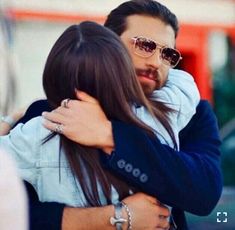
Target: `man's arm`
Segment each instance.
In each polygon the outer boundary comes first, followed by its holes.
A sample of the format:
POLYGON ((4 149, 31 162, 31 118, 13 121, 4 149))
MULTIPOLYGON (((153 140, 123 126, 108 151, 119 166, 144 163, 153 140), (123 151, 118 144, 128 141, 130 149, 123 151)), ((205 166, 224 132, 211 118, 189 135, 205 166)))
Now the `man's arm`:
MULTIPOLYGON (((113 130, 115 142, 115 153, 109 158, 105 159, 107 167, 115 173, 128 179, 128 182, 140 187, 144 191, 157 196, 160 201, 186 211, 199 215, 206 215, 214 208, 220 196, 222 187, 222 183, 220 167, 220 155, 219 148, 220 142, 218 134, 217 122, 213 112, 207 101, 201 101, 193 118, 184 130, 180 133, 181 151, 177 152, 153 139, 149 138, 143 131, 133 126, 125 124, 121 122, 113 122, 113 130), (138 170, 133 173, 127 173, 124 168, 120 169, 117 165, 120 159, 125 159, 125 162, 131 163, 134 168, 139 169, 142 174, 142 180, 146 180, 145 174, 150 178, 146 183, 140 183, 140 179, 133 175, 139 175, 138 170)), ((114 143, 109 143, 110 146, 114 143)))
POLYGON ((57 230, 61 229, 62 217, 65 205, 54 202, 45 202, 43 203, 39 201, 38 196, 35 190, 31 184, 25 181, 24 182, 28 196, 29 216, 29 225, 31 230, 42 230, 40 229, 49 230, 57 230))
MULTIPOLYGON (((79 208, 65 207, 65 205, 53 202, 47 202, 43 203, 38 200, 37 194, 33 187, 29 183, 25 182, 25 183, 29 197, 30 229, 33 230, 60 230, 58 229, 67 230, 80 230, 84 229, 95 230, 99 229, 108 230, 113 230, 114 228, 109 221, 110 217, 114 216, 114 205, 109 205, 101 207, 79 208)), ((169 225, 168 218, 170 214, 169 209, 159 204, 156 199, 142 193, 137 193, 122 200, 127 204, 131 212, 132 218, 132 225, 133 229, 139 228, 140 229, 155 229, 157 226, 160 229, 166 229, 169 225), (159 215, 166 217, 160 219, 159 215)), ((124 209, 122 211, 122 216, 126 219, 128 219, 127 214, 124 209)), ((122 228, 127 229, 127 222, 122 228)))
POLYGON ((180 134, 180 147, 181 151, 176 151, 169 147, 160 143, 157 139, 152 139, 139 129, 133 126, 114 121, 113 124, 113 131, 115 146, 115 150, 110 157, 105 157, 106 165, 108 168, 129 181, 147 193, 157 197, 160 201, 166 204, 197 215, 206 215, 210 213, 218 201, 222 190, 222 179, 220 167, 220 151, 219 153, 220 140, 218 134, 217 122, 209 103, 205 101, 201 101, 193 118, 186 127, 180 134))
POLYGON ((142 191, 155 196, 162 202, 166 204, 197 215, 206 215, 210 213, 217 203, 221 193, 222 187, 222 179, 220 167, 220 154, 219 147, 221 143, 219 139, 217 121, 211 107, 207 101, 201 101, 198 106, 196 113, 190 122, 180 134, 180 147, 181 151, 177 151, 167 146, 160 143, 156 138, 152 138, 139 128, 117 121, 112 121, 112 129, 110 130, 108 123, 97 101, 84 93, 80 93, 78 97, 80 101, 73 100, 69 101, 68 108, 60 107, 52 113, 44 113, 46 120, 45 127, 53 130, 55 126, 54 121, 63 124, 63 134, 74 141, 85 145, 94 146, 101 148, 106 146, 110 147, 104 160, 106 166, 112 171, 133 185, 139 187, 142 191), (107 138, 107 133, 111 133, 112 138, 107 138), (115 148, 110 157, 107 155, 115 148))

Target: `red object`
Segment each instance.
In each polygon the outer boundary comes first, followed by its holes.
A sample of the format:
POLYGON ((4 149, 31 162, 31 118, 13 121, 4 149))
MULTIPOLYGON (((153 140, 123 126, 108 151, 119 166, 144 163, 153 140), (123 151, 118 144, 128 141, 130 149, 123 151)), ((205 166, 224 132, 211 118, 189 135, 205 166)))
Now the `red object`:
POLYGON ((217 30, 221 30, 228 34, 232 40, 233 44, 235 44, 235 24, 230 26, 216 25, 210 25, 182 24, 181 26, 179 35, 177 39, 177 47, 180 51, 183 57, 180 67, 181 68, 187 71, 193 75, 197 84, 202 98, 207 99, 211 102, 213 102, 213 98, 212 89, 213 88, 212 81, 212 73, 209 64, 208 60, 209 56, 208 51, 208 41, 209 35, 212 31, 217 30))
MULTIPOLYGON (((234 25, 200 24, 181 24, 180 31, 179 35, 177 39, 177 49, 179 49, 184 59, 180 63, 179 68, 183 69, 187 71, 193 75, 197 84, 202 98, 207 99, 212 103, 213 101, 212 86, 212 73, 209 66, 208 59, 208 39, 209 33, 215 30, 222 30, 226 32, 230 37, 235 46, 235 22, 234 25)), ((12 9, 8 12, 12 18, 16 20, 38 20, 55 21, 62 22, 77 23, 84 20, 90 20, 95 21, 99 23, 103 23, 106 17, 102 16, 96 16, 76 14, 65 13, 44 11, 28 10, 16 9, 12 9)))

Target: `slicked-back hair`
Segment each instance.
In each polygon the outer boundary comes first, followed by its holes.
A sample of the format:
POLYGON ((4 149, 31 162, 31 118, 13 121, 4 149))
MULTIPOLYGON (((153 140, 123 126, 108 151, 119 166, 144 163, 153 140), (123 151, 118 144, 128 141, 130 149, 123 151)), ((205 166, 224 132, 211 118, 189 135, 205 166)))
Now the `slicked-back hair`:
POLYGON ((123 3, 110 12, 104 24, 105 27, 107 27, 113 31, 120 36, 127 28, 127 17, 133 15, 143 15, 152 17, 160 19, 163 22, 167 25, 170 25, 174 31, 176 39, 178 32, 179 29, 178 20, 174 13, 171 12, 167 7, 156 1, 152 0, 132 0, 123 3))

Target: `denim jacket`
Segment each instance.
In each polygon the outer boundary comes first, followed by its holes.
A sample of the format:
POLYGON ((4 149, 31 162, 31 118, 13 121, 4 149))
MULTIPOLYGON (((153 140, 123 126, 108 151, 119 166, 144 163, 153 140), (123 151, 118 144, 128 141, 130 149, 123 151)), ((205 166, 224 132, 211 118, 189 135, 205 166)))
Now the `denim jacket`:
MULTIPOLYGON (((151 100, 156 101, 156 100, 164 102, 167 106, 174 111, 168 114, 168 120, 170 123, 177 145, 176 147, 179 151, 179 139, 178 135, 180 131, 186 126, 196 112, 196 108, 200 100, 200 95, 197 87, 192 76, 188 73, 184 71, 170 68, 168 78, 165 85, 160 89, 153 92, 150 98, 151 100)), ((135 109, 137 116, 144 122, 151 127, 152 127, 155 132, 155 134, 161 142, 161 143, 169 145, 170 147, 174 147, 172 139, 162 124, 158 120, 154 118, 147 112, 146 108, 142 106, 135 109)))
MULTIPOLYGON (((0 144, 7 152, 13 156, 19 168, 20 177, 32 184, 37 192, 40 201, 45 202, 53 201, 75 207, 79 207, 88 206, 85 198, 79 183, 72 173, 68 162, 66 159, 63 149, 60 149, 60 138, 58 134, 44 144, 42 142, 51 132, 42 126, 43 117, 37 117, 24 124, 26 125, 21 124, 17 125, 7 136, 0 137, 0 144)), ((113 189, 112 196, 113 202, 118 202, 118 195, 114 188, 113 189)), ((104 205, 106 204, 106 200, 100 188, 99 190, 100 198, 104 205)))
MULTIPOLYGON (((37 117, 24 124, 19 124, 6 136, 0 137, 0 146, 5 148, 15 159, 18 165, 21 177, 33 185, 38 194, 40 201, 52 201, 76 207, 88 206, 85 198, 78 180, 77 181, 72 173, 63 149, 60 149, 60 139, 58 134, 44 144, 42 142, 51 132, 43 127, 42 122, 43 117, 37 117)), ((194 113, 199 100, 199 94, 192 77, 188 74, 182 71, 171 70, 166 85, 160 90, 156 90, 153 94, 153 99, 159 99, 168 103, 175 111, 175 112, 168 115, 177 139, 179 130, 185 126, 191 118, 194 113)), ((156 134, 162 143, 166 143, 171 146, 170 138, 162 125, 155 119, 142 107, 139 107, 135 110, 138 117, 156 131, 156 134)), ((112 200, 115 204, 118 200, 118 194, 112 186, 112 200)), ((102 191, 98 183, 99 194, 103 205, 107 204, 102 191)))

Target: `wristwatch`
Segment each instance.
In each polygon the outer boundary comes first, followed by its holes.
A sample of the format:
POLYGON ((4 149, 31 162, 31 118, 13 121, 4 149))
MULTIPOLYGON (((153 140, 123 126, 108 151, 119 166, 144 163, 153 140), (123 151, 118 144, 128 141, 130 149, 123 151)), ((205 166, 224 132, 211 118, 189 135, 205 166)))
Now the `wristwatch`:
POLYGON ((123 204, 120 202, 116 203, 118 204, 114 204, 115 211, 115 215, 114 217, 110 217, 110 223, 114 226, 116 226, 116 230, 122 230, 122 224, 128 221, 124 218, 122 218, 122 210, 123 204))

